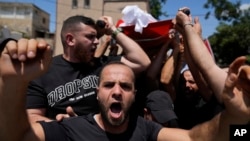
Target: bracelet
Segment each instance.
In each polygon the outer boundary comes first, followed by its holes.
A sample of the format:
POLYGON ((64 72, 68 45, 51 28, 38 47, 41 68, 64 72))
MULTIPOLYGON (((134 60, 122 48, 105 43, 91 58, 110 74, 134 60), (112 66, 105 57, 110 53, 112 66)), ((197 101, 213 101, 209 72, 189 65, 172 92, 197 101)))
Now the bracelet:
POLYGON ((193 28, 193 23, 185 23, 184 25, 183 23, 183 27, 184 29, 187 25, 191 25, 193 28))
POLYGON ((117 28, 116 30, 112 32, 112 37, 115 39, 117 35, 121 32, 122 32, 122 28, 117 28))

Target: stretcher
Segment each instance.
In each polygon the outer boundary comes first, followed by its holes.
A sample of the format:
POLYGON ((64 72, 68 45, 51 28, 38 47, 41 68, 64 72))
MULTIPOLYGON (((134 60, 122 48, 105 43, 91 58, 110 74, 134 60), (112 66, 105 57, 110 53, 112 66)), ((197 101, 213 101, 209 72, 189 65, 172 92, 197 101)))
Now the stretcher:
MULTIPOLYGON (((169 38, 169 30, 173 28, 172 20, 162 20, 164 21, 160 21, 149 23, 147 27, 143 28, 143 29, 142 33, 133 31, 135 27, 134 25, 128 26, 123 26, 121 27, 124 34, 125 34, 134 40, 144 49, 157 48, 163 45, 169 38)), ((117 24, 117 28, 122 22, 122 21, 118 21, 117 24)))
MULTIPOLYGON (((173 26, 172 19, 168 19, 170 20, 166 20, 149 23, 147 27, 145 28, 143 28, 143 32, 142 33, 136 32, 134 30, 135 26, 133 25, 129 26, 125 26, 121 27, 119 25, 123 22, 120 20, 118 21, 116 26, 122 28, 123 33, 125 34, 137 42, 145 51, 145 52, 151 56, 151 54, 155 55, 164 44, 165 43, 169 40, 169 33, 172 28, 173 30, 173 26)), ((213 51, 211 47, 208 39, 203 39, 204 43, 206 46, 211 55, 214 57, 213 51)))

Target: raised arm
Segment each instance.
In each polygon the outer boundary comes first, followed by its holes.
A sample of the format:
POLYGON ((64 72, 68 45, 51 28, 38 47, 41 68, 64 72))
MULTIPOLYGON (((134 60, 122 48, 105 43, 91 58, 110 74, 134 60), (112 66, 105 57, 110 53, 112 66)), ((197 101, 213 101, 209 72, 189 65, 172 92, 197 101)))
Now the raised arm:
POLYGON ((105 30, 106 28, 105 34, 110 35, 112 35, 120 46, 122 47, 124 55, 123 56, 121 60, 121 61, 129 66, 137 73, 141 72, 147 69, 147 68, 150 64, 150 60, 146 53, 143 50, 135 41, 123 33, 118 30, 113 23, 112 18, 107 16, 103 16, 105 17, 100 18, 106 22, 106 25, 105 30))
POLYGON ((228 74, 224 84, 225 84, 222 91, 222 100, 225 106, 225 110, 217 115, 211 120, 196 126, 190 130, 172 129, 168 128, 164 128, 159 132, 158 137, 158 141, 168 141, 172 140, 185 141, 228 141, 230 136, 229 134, 230 128, 229 130, 230 125, 236 125, 245 124, 249 123, 250 119, 250 104, 249 106, 250 100, 250 66, 245 66, 244 63, 247 57, 239 57, 230 65, 228 74))
POLYGON ((192 24, 191 18, 185 14, 181 11, 178 11, 177 15, 175 20, 176 20, 175 26, 178 31, 181 32, 184 38, 185 45, 185 50, 189 50, 188 51, 190 55, 189 56, 193 63, 198 69, 208 84, 219 101, 221 102, 221 94, 224 87, 224 83, 227 75, 225 71, 223 70, 218 66, 216 64, 210 53, 208 51, 203 41, 200 36, 196 31, 192 24))
POLYGON ((183 59, 183 49, 184 49, 182 44, 181 43, 177 43, 174 39, 172 42, 173 51, 169 58, 166 61, 163 67, 162 66, 161 75, 161 82, 165 88, 170 94, 173 100, 174 101, 176 97, 176 89, 175 89, 177 85, 179 79, 180 73, 181 68, 184 60, 183 59))
POLYGON ((152 61, 148 68, 146 72, 146 79, 147 87, 149 87, 151 91, 157 89, 159 89, 159 76, 161 72, 162 67, 162 63, 166 60, 166 54, 167 50, 171 47, 169 45, 171 41, 171 39, 168 39, 162 46, 156 55, 157 56, 152 57, 152 61))
POLYGON ((21 39, 17 42, 13 41, 9 41, 6 45, 3 52, 1 52, 0 65, 0 117, 1 121, 0 128, 0 140, 7 141, 18 141, 27 140, 40 141, 44 140, 44 136, 43 131, 40 125, 36 124, 33 131, 27 117, 25 106, 26 92, 29 81, 39 76, 45 72, 49 66, 52 55, 50 48, 44 40, 38 42, 33 39, 29 40, 25 39, 21 39), (37 135, 34 134, 37 133, 37 135))
MULTIPOLYGON (((210 87, 206 81, 206 79, 204 79, 203 75, 193 60, 193 59, 190 53, 189 47, 188 46, 186 50, 185 53, 185 59, 188 64, 190 70, 193 75, 194 79, 195 80, 197 85, 199 89, 199 91, 202 96, 204 100, 209 101, 210 101, 213 94, 213 90, 210 87)), ((195 16, 194 20, 194 24, 195 22, 194 28, 197 33, 201 38, 203 41, 202 36, 202 30, 201 25, 197 16, 196 18, 195 16)), ((187 47, 188 45, 186 40, 185 43, 187 47)), ((204 47, 203 45, 202 47, 204 47)))
POLYGON ((111 37, 109 36, 107 36, 105 40, 102 45, 101 45, 97 48, 95 52, 94 57, 98 58, 102 56, 106 51, 109 45, 110 45, 111 37))

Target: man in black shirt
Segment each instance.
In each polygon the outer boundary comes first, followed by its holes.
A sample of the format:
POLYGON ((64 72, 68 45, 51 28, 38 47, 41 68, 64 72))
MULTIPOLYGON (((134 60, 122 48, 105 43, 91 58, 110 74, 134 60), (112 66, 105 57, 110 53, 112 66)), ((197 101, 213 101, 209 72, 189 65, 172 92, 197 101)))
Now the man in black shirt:
POLYGON ((77 115, 86 115, 94 112, 98 112, 98 106, 96 98, 96 90, 98 78, 98 75, 102 67, 106 64, 113 61, 120 61, 128 65, 138 74, 142 71, 146 69, 150 62, 149 58, 138 44, 115 27, 111 17, 105 16, 101 17, 105 23, 105 27, 99 31, 98 29, 93 19, 84 16, 76 15, 68 18, 64 21, 61 32, 61 37, 64 53, 53 57, 52 62, 47 73, 29 83, 27 94, 27 101, 26 108, 31 122, 34 122, 43 120, 50 121, 50 119, 55 119, 57 114, 65 114, 67 106, 71 106, 77 115), (112 36, 123 49, 124 55, 114 56, 103 56, 96 58, 93 56, 100 41, 96 38, 101 31, 104 34, 112 36))

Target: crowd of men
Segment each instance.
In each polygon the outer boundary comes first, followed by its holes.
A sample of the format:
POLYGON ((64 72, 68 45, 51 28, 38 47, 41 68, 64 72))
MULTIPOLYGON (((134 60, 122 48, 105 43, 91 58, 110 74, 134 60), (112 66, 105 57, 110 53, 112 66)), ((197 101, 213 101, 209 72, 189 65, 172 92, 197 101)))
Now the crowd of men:
POLYGON ((99 19, 105 23, 103 27, 97 26, 95 20, 88 17, 78 15, 69 17, 64 21, 61 32, 61 38, 63 50, 63 55, 52 56, 51 46, 43 40, 25 39, 16 40, 8 38, 1 41, 0 72, 0 140, 7 141, 81 141, 98 140, 111 141, 115 140, 128 141, 149 141, 153 140, 162 141, 174 140, 181 141, 200 140, 204 141, 229 140, 229 127, 233 124, 246 125, 250 120, 250 66, 245 64, 247 58, 241 55, 231 63, 226 71, 218 66, 204 44, 202 37, 202 30, 198 18, 193 18, 187 13, 188 7, 178 9, 176 16, 172 21, 174 29, 174 34, 170 33, 162 47, 153 55, 143 49, 140 45, 114 25, 112 18, 108 16, 103 16, 99 19), (98 47, 100 37, 107 37, 106 42, 98 47), (117 52, 118 45, 122 50, 121 54, 117 52), (109 56, 105 53, 109 47, 109 56), (111 43, 114 39, 116 43, 111 43))

